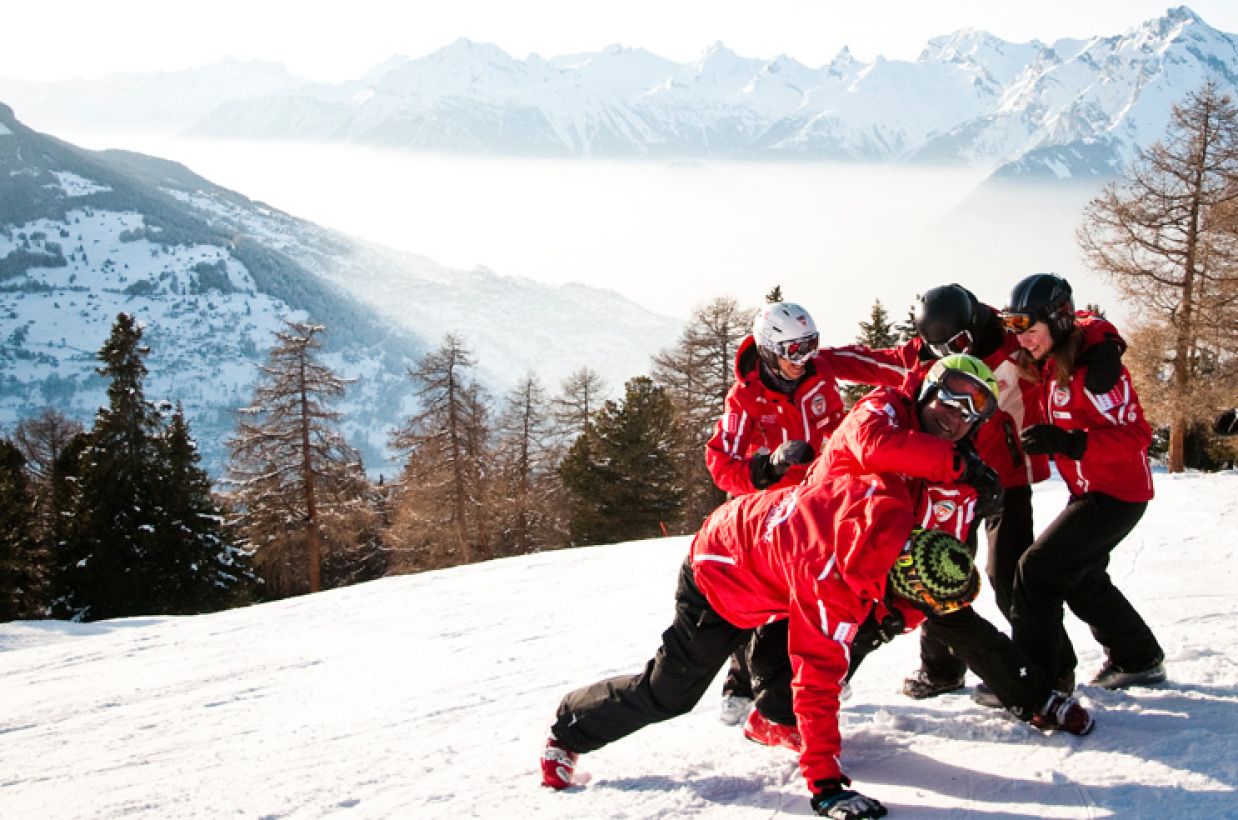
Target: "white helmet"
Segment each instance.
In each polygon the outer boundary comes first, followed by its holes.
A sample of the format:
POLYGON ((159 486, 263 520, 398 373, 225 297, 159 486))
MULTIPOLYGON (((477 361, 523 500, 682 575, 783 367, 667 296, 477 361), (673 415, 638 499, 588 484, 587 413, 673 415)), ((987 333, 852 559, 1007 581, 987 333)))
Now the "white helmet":
POLYGON ((776 368, 779 357, 801 366, 816 353, 818 343, 818 334, 814 321, 807 311, 797 304, 789 302, 777 302, 765 306, 755 318, 752 333, 762 359, 768 366, 776 368))

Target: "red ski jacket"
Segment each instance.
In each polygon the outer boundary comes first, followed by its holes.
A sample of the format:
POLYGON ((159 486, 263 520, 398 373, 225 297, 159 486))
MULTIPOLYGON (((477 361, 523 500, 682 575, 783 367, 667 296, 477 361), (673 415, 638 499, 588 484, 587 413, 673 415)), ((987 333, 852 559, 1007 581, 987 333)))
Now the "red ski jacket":
POLYGON ((794 711, 804 745, 799 765, 811 791, 820 780, 840 778, 839 696, 849 664, 850 645, 873 600, 883 595, 886 577, 914 524, 911 484, 901 476, 844 477, 838 480, 743 495, 721 506, 710 515, 691 544, 695 581, 716 611, 736 627, 753 628, 786 617, 789 622, 787 645, 793 672, 792 684, 794 711))
MULTIPOLYGON (((913 374, 902 388, 878 387, 858 402, 835 431, 822 454, 813 464, 806 479, 807 484, 835 481, 845 476, 860 477, 870 473, 899 474, 907 481, 913 497, 915 527, 942 530, 962 541, 967 540, 974 518, 976 494, 971 486, 956 483, 955 449, 952 443, 921 431, 913 395, 918 393, 921 375, 913 374)), ((906 631, 912 630, 925 619, 924 613, 900 600, 895 603, 902 614, 906 631)), ((888 602, 879 598, 869 603, 888 609, 888 602)), ((879 611, 877 615, 879 620, 887 613, 879 611)))
MULTIPOLYGON (((1014 331, 1004 330, 1000 346, 982 359, 993 372, 999 387, 999 412, 978 430, 975 437, 977 450, 984 462, 997 472, 1003 487, 1018 487, 1045 480, 1050 475, 1047 456, 1025 454, 1019 442, 1019 433, 1027 427, 1045 422, 1041 383, 1018 366, 1016 354, 1022 349, 1014 331)), ((867 368, 867 376, 861 380, 868 384, 898 386, 914 373, 926 373, 934 360, 921 358, 922 339, 915 337, 899 347, 875 350, 859 345, 836 349, 836 358, 850 358, 853 363, 850 369, 867 368)), ((1077 311, 1077 321, 1084 333, 1085 344, 1094 344, 1106 339, 1115 340, 1124 351, 1125 344, 1114 326, 1093 312, 1077 311)), ((991 320, 996 320, 996 309, 985 306, 992 315, 991 320)))
MULTIPOLYGON (((851 356, 839 357, 835 349, 820 349, 808 365, 808 373, 791 397, 769 388, 761 381, 756 341, 750 335, 742 341, 735 360, 735 382, 726 396, 724 412, 705 448, 706 465, 716 485, 734 496, 758 491, 751 478, 751 460, 756 455, 769 453, 788 440, 805 440, 819 455, 823 443, 845 415, 845 410, 837 385, 837 379, 858 380, 868 369, 851 356)), ((808 465, 793 465, 780 480, 767 489, 795 485, 803 479, 808 465)))
MULTIPOLYGON (((1087 432, 1087 445, 1081 460, 1076 461, 1061 453, 1054 455, 1055 465, 1074 496, 1090 492, 1100 492, 1128 502, 1146 502, 1154 497, 1153 483, 1147 451, 1152 435, 1127 369, 1123 366, 1118 384, 1110 392, 1100 395, 1091 394, 1085 387, 1086 366, 1076 369, 1067 383, 1058 384, 1053 376, 1053 358, 1044 363, 1043 406, 1050 423, 1067 430, 1083 430, 1087 432)), ((1083 350, 1091 346, 1086 335, 1083 350)))

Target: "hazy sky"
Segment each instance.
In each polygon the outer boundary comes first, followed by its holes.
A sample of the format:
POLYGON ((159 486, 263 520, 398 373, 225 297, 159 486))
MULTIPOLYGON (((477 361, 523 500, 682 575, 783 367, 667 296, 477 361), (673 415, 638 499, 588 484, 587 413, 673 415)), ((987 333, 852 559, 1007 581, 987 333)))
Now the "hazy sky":
MULTIPOLYGON (((393 54, 423 56, 461 37, 496 44, 520 59, 535 51, 544 57, 598 49, 613 43, 642 48, 680 62, 692 60, 718 40, 744 56, 766 58, 787 54, 813 67, 827 62, 846 44, 858 59, 869 60, 880 54, 897 59, 914 59, 930 37, 969 27, 986 30, 1011 42, 1118 34, 1166 11, 1167 0, 763 0, 627 0, 603 3, 586 0, 436 0, 320 2, 315 0, 212 0, 208 3, 182 4, 158 0, 58 0, 53 9, 33 2, 7 2, 0 16, 5 31, 0 56, 0 77, 43 79, 184 68, 230 58, 278 61, 305 77, 335 81, 354 78, 393 54)), ((1225 32, 1238 32, 1238 1, 1197 0, 1190 5, 1208 24, 1225 32)))

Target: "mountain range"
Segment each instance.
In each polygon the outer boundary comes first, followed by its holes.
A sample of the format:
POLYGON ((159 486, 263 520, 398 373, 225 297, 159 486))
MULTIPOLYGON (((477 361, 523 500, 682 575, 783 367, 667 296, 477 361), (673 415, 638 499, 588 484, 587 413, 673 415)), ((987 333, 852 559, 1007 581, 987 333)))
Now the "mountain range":
POLYGON ((27 120, 70 128, 180 131, 209 137, 338 142, 375 146, 501 155, 862 161, 979 164, 1004 177, 1106 177, 1136 149, 1162 135, 1171 104, 1209 80, 1238 87, 1238 37, 1215 30, 1183 5, 1119 35, 1014 44, 982 31, 966 29, 930 40, 916 60, 856 60, 845 48, 826 65, 812 69, 786 56, 764 59, 743 58, 717 42, 695 62, 680 64, 639 49, 614 46, 599 52, 517 60, 496 46, 462 40, 421 58, 392 57, 355 80, 334 85, 303 80, 274 64, 228 62, 189 71, 56 83, 0 82, 0 97, 18 106, 27 120))
POLYGON ((142 324, 149 351, 147 398, 184 404, 209 472, 221 476, 237 409, 245 405, 283 319, 307 320, 324 325, 324 362, 353 382, 340 405, 345 433, 373 472, 392 472, 387 433, 416 408, 406 370, 451 331, 475 352, 478 380, 499 396, 527 372, 535 372, 552 395, 567 374, 587 364, 618 391, 626 378, 649 371, 649 354, 674 343, 681 322, 651 313, 610 291, 576 285, 555 287, 482 270, 450 270, 416 255, 398 253, 333 232, 211 183, 176 163, 127 151, 88 151, 28 128, 0 103, 0 433, 50 405, 87 424, 106 399, 96 357, 119 311, 133 313, 142 324))

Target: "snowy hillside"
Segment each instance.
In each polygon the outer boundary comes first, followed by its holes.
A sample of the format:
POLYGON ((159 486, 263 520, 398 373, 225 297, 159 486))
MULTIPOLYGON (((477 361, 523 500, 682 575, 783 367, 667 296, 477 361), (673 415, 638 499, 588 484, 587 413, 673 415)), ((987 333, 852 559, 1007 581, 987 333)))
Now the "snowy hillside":
POLYGON ((611 291, 579 286, 553 287, 484 270, 460 271, 345 237, 215 185, 180 165, 127 151, 88 152, 28 129, 0 106, 0 432, 52 405, 87 424, 105 397, 95 357, 119 311, 131 312, 142 324, 150 348, 148 398, 183 402, 209 471, 218 479, 226 457, 225 441, 235 426, 233 411, 249 402, 258 370, 284 317, 326 325, 326 363, 353 382, 341 407, 345 431, 371 471, 391 473, 386 444, 389 431, 414 409, 407 368, 451 331, 477 353, 478 378, 499 396, 528 372, 536 372, 552 394, 568 374, 587 364, 619 392, 625 380, 648 370, 649 355, 675 342, 680 321, 648 312, 611 291))
POLYGON ((358 79, 337 85, 297 81, 266 64, 229 63, 171 75, 118 77, 111 82, 42 84, 0 80, 0 95, 37 123, 66 130, 174 132, 221 138, 337 142, 386 147, 524 156, 857 160, 969 164, 1024 177, 1103 176, 1163 132, 1170 105, 1211 78, 1230 88, 1238 82, 1238 36, 1215 30, 1184 5, 1126 31, 1052 42, 1012 43, 970 28, 930 39, 916 60, 857 61, 845 48, 826 65, 811 68, 785 56, 753 59, 715 42, 698 60, 681 65, 637 48, 611 47, 596 53, 518 60, 494 45, 459 40, 423 58, 390 57, 358 79), (104 109, 112 101, 129 116, 118 119, 104 109), (253 83, 237 83, 236 74, 252 71, 253 83))
MULTIPOLYGON (((536 555, 376 582, 273 604, 190 618, 137 618, 82 625, 32 621, 0 625, 0 816, 7 818, 351 817, 732 818, 810 815, 807 793, 790 752, 753 745, 716 720, 717 686, 691 714, 643 731, 581 760, 593 782, 561 794, 538 786, 537 759, 558 699, 572 687, 641 668, 670 619, 675 573, 689 541, 676 538, 536 555)), ((1090 736, 1043 735, 960 694, 915 703, 896 691, 915 663, 917 640, 906 635, 868 659, 843 710, 843 764, 859 788, 883 801, 893 817, 1090 818, 1234 817, 1238 800, 1238 639, 1233 628, 1238 605, 1224 578, 1236 560, 1238 474, 1156 476, 1158 498, 1116 554, 1109 571, 1150 622, 1167 651, 1168 683, 1116 693, 1083 684, 1079 692, 1098 722, 1090 736)), ((1038 526, 1043 526, 1065 501, 1064 486, 1053 480, 1034 493, 1038 526)), ((1099 649, 1079 623, 1067 617, 1085 679, 1100 663, 1099 649)))

